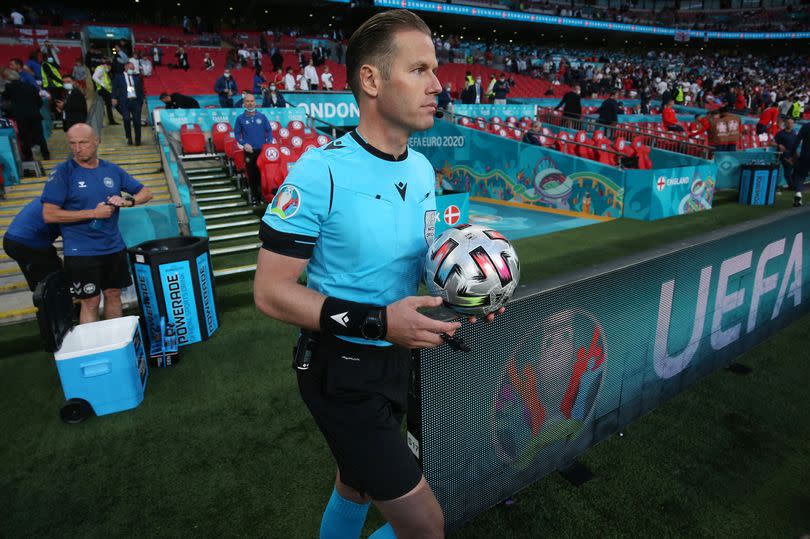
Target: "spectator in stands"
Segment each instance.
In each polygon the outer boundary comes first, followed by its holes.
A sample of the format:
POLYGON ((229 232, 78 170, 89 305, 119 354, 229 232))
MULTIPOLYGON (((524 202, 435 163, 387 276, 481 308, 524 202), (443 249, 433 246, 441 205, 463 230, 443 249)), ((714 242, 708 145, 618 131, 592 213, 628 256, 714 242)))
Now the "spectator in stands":
POLYGON ((279 49, 274 45, 270 51, 270 57, 273 67, 273 71, 275 72, 283 68, 283 56, 279 49))
POLYGON ((287 67, 285 76, 284 77, 284 87, 285 91, 296 91, 296 80, 294 74, 293 76, 293 71, 292 67, 287 67))
POLYGON ((13 8, 11 11, 10 15, 13 25, 17 27, 23 26, 25 22, 25 18, 18 10, 13 8))
POLYGON ((262 73, 262 69, 259 67, 255 72, 253 79, 253 84, 252 89, 254 95, 261 95, 264 87, 266 87, 267 82, 265 78, 262 73))
POLYGON ((153 72, 153 66, 151 61, 148 56, 140 56, 140 64, 141 74, 145 77, 151 77, 153 72))
MULTIPOLYGON (((619 104, 616 99, 617 91, 612 90, 608 92, 608 96, 601 104, 597 111, 598 114, 597 123, 609 126, 614 126, 618 121, 618 116, 620 113, 620 109, 619 104)), ((611 135, 606 132, 606 136, 610 139, 611 135)))
POLYGON ((253 64, 254 70, 261 69, 262 65, 262 53, 260 49, 254 47, 251 53, 251 57, 253 64))
POLYGON ((204 67, 206 71, 211 71, 215 68, 215 64, 213 60, 210 55, 210 53, 206 52, 204 56, 203 63, 204 67))
POLYGON ((118 166, 98 158, 99 139, 88 124, 76 124, 68 131, 67 138, 74 157, 56 167, 42 193, 43 219, 47 224, 60 224, 64 244, 65 264, 69 280, 73 285, 72 293, 81 302, 80 323, 98 321, 99 294, 104 293, 106 319, 122 316, 121 289, 132 284, 125 244, 118 228, 118 208, 144 204, 152 198, 151 191, 118 166), (125 199, 119 195, 123 192, 133 196, 125 199))
POLYGON ((772 103, 766 106, 766 107, 760 115, 759 120, 755 128, 756 130, 756 134, 759 135, 767 132, 772 126, 776 126, 778 121, 779 111, 778 107, 772 103))
POLYGON ((86 123, 88 111, 86 99, 80 88, 74 83, 74 79, 69 75, 65 75, 63 79, 63 85, 65 92, 64 100, 56 100, 56 107, 57 111, 61 112, 62 118, 63 129, 66 133, 69 128, 78 123, 86 123))
POLYGON ((299 50, 301 49, 297 47, 296 46, 295 53, 298 59, 298 63, 300 68, 304 68, 307 64, 307 61, 303 51, 299 50))
POLYGON ((124 72, 129 59, 129 55, 126 48, 126 41, 122 39, 120 44, 112 50, 115 54, 111 67, 111 69, 113 76, 124 72))
POLYGON ((218 94, 220 107, 225 108, 232 108, 234 105, 233 100, 233 96, 239 91, 235 80, 231 77, 231 73, 229 69, 226 69, 221 77, 216 80, 214 87, 214 91, 218 94))
POLYGON ((810 123, 805 123, 801 128, 790 148, 787 148, 791 161, 794 166, 792 174, 792 179, 791 188, 795 191, 794 202, 794 207, 800 207, 803 203, 803 197, 802 193, 804 184, 810 172, 810 123))
POLYGON ((162 65, 163 49, 158 45, 157 41, 153 40, 152 45, 150 49, 150 55, 152 59, 152 62, 155 67, 162 65))
POLYGON ((319 80, 316 68, 314 66, 314 62, 311 58, 304 69, 304 76, 307 82, 308 89, 315 91, 318 91, 318 86, 319 80))
POLYGON ((97 48, 90 46, 85 56, 85 65, 87 66, 91 73, 102 63, 102 55, 97 48))
POLYGON ((690 137, 696 137, 700 135, 709 131, 711 124, 708 113, 707 115, 695 114, 695 121, 689 131, 690 137))
POLYGON ((178 47, 177 51, 176 51, 175 55, 177 59, 177 67, 186 71, 190 68, 188 59, 188 55, 183 47, 178 47))
POLYGON ((296 76, 296 84, 298 89, 302 91, 309 91, 308 80, 304 73, 304 69, 299 69, 298 73, 296 76))
POLYGON ((804 107, 800 97, 797 93, 793 100, 790 110, 790 117, 797 121, 800 119, 804 111, 804 107))
POLYGON ((234 108, 240 109, 243 108, 244 102, 245 97, 251 93, 244 89, 241 93, 240 97, 234 104, 234 108))
POLYGON ((139 51, 134 51, 132 55, 130 56, 129 61, 133 66, 136 75, 142 75, 141 68, 141 59, 139 51))
POLYGON ((489 102, 493 102, 495 94, 494 92, 494 88, 497 81, 496 75, 492 74, 485 93, 486 98, 489 102))
POLYGON ((542 124, 535 120, 532 124, 531 129, 526 131, 522 139, 522 142, 534 145, 541 145, 540 137, 542 132, 542 124))
POLYGON ((74 81, 82 90, 87 91, 88 89, 88 82, 90 78, 90 73, 87 67, 83 63, 81 57, 76 59, 71 75, 74 81))
POLYGON ((63 86, 62 77, 57 66, 53 64, 53 58, 47 57, 41 65, 41 72, 42 88, 50 94, 52 99, 60 98, 63 91, 63 86))
POLYGON ((40 49, 43 58, 50 58, 52 59, 51 63, 58 69, 62 68, 59 60, 58 53, 62 51, 56 46, 51 43, 50 40, 45 40, 43 44, 40 49))
POLYGON ((319 46, 313 47, 312 60, 315 66, 320 66, 324 64, 327 52, 321 45, 317 45, 319 46))
POLYGON ((285 98, 277 89, 277 84, 271 83, 268 88, 264 91, 262 107, 265 108, 270 108, 274 107, 279 108, 283 108, 287 106, 285 98))
POLYGON ((127 62, 125 73, 116 75, 113 80, 112 104, 118 107, 123 117, 125 134, 129 145, 133 145, 132 131, 134 126, 134 144, 139 147, 141 143, 141 113, 145 97, 142 78, 136 74, 132 62, 127 62))
POLYGON ((442 92, 439 93, 437 97, 437 105, 438 109, 452 112, 452 102, 453 102, 451 90, 452 90, 452 86, 450 82, 446 82, 444 86, 442 92))
POLYGON ((9 63, 9 68, 17 72, 19 75, 22 82, 30 85, 34 88, 38 90, 39 89, 39 85, 36 78, 31 74, 29 70, 24 67, 22 60, 17 58, 12 58, 9 63))
POLYGON ((328 65, 323 66, 323 72, 321 75, 321 79, 322 87, 324 91, 333 91, 333 76, 330 70, 328 65))
POLYGON ((581 86, 575 85, 572 90, 566 93, 555 108, 556 111, 563 107, 563 116, 572 119, 579 119, 582 113, 581 96, 580 98, 581 90, 581 86))
POLYGON ((714 146, 715 151, 735 151, 740 140, 742 125, 742 121, 740 117, 731 113, 728 106, 722 106, 717 115, 713 115, 713 120, 710 119, 711 124, 709 132, 709 140, 714 146))
POLYGON ((277 88, 280 88, 284 86, 284 74, 282 68, 279 68, 274 71, 273 76, 271 83, 276 85, 277 88))
POLYGON ((27 61, 26 60, 26 65, 36 79, 37 81, 41 82, 41 71, 40 54, 39 50, 34 50, 29 53, 29 57, 27 61))
POLYGON ((250 198, 253 206, 259 206, 262 200, 261 191, 261 178, 257 163, 258 158, 263 146, 273 142, 272 132, 269 120, 260 112, 256 111, 255 96, 246 93, 243 104, 245 111, 237 117, 234 126, 234 136, 245 153, 245 163, 248 179, 250 198))
POLYGON ((112 109, 112 82, 109 73, 111 69, 109 58, 104 58, 102 63, 94 71, 92 78, 95 84, 96 91, 103 101, 106 107, 108 122, 109 125, 118 125, 114 120, 112 109))
POLYGON ((243 67, 247 66, 251 56, 250 52, 245 43, 244 42, 238 50, 238 59, 239 61, 237 65, 237 69, 241 69, 243 67))
POLYGON ((32 149, 33 145, 39 145, 42 156, 45 160, 50 159, 49 149, 43 133, 41 109, 43 102, 38 90, 21 81, 19 73, 15 70, 6 68, 4 76, 7 82, 2 96, 4 101, 8 102, 8 116, 15 120, 19 134, 23 161, 33 161, 32 149))
POLYGON ((505 75, 501 74, 493 89, 494 95, 494 104, 499 105, 506 105, 506 97, 511 89, 509 84, 506 80, 505 75))
POLYGON ((782 121, 782 128, 774 137, 772 143, 780 153, 780 159, 783 169, 784 176, 789 186, 792 187, 793 165, 792 155, 788 152, 793 146, 796 140, 796 133, 794 130, 794 120, 791 118, 787 118, 782 121))
POLYGON ((165 105, 165 109, 196 109, 200 108, 199 102, 195 98, 178 93, 169 94, 164 92, 160 94, 159 98, 165 105))
POLYGON ((666 130, 674 132, 684 132, 684 128, 679 123, 673 107, 674 103, 674 99, 671 98, 665 102, 662 111, 662 122, 666 130))
POLYGON ((43 219, 42 203, 38 197, 30 202, 15 216, 4 235, 3 240, 3 251, 18 264, 27 282, 29 289, 33 292, 39 282, 51 273, 62 269, 62 262, 53 244, 56 239, 61 233, 58 225, 45 223, 43 219))

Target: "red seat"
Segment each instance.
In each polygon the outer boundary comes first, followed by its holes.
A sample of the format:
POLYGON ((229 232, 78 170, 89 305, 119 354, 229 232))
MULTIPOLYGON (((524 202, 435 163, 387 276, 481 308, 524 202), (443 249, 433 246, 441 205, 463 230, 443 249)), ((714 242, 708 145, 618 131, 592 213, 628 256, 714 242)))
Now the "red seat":
POLYGON ((301 136, 305 127, 304 123, 298 120, 293 120, 289 122, 287 127, 292 134, 296 135, 301 136))
POLYGON ((215 152, 224 152, 224 146, 227 135, 232 131, 231 125, 227 122, 216 122, 212 128, 212 143, 215 152))
POLYGON ((223 144, 224 151, 227 158, 232 160, 235 152, 238 148, 238 144, 233 133, 231 132, 226 137, 223 144))
POLYGON ((628 157, 633 155, 634 153, 632 146, 623 138, 617 138, 613 145, 613 149, 618 152, 623 154, 628 157))
POLYGON ((473 125, 473 121, 470 118, 466 117, 461 117, 459 121, 459 124, 466 127, 470 127, 473 125))
POLYGON ((316 142, 319 147, 324 146, 330 142, 331 142, 331 138, 329 136, 325 135, 318 135, 316 139, 316 142))
POLYGON ((290 149, 293 157, 292 161, 297 161, 300 156, 303 152, 303 148, 304 142, 302 137, 297 135, 293 135, 290 140, 290 149))
POLYGON ((233 155, 233 160, 235 168, 238 173, 242 173, 246 172, 246 168, 244 150, 242 149, 236 149, 233 155))
POLYGON ((266 202, 270 202, 274 197, 277 190, 283 182, 286 177, 286 167, 282 161, 281 154, 277 145, 265 144, 257 160, 257 164, 261 174, 261 178, 262 194, 266 202))
POLYGON ((289 129, 283 127, 278 130, 278 140, 279 144, 283 145, 287 145, 292 135, 289 129))
POLYGON ((638 169, 651 169, 652 165, 650 157, 649 157, 651 149, 644 142, 643 137, 636 137, 633 141, 633 147, 635 155, 638 157, 638 169))
POLYGON ((518 124, 518 118, 514 116, 507 116, 506 121, 507 125, 514 126, 518 124))
POLYGON ((574 141, 578 143, 575 148, 575 152, 577 156, 587 159, 594 159, 594 152, 592 148, 588 147, 594 143, 589 139, 584 131, 579 131, 575 136, 574 141))
POLYGON ((205 153, 205 145, 206 147, 205 137, 199 125, 197 124, 185 124, 181 126, 180 136, 182 148, 184 154, 196 154, 205 153))
POLYGON ((605 133, 601 130, 596 130, 593 134, 593 141, 598 145, 605 137, 605 133))
POLYGON ((278 121, 271 120, 270 123, 271 130, 274 137, 280 128, 281 126, 278 121))
POLYGON ((618 163, 616 155, 610 151, 610 145, 607 139, 603 138, 598 144, 599 150, 597 153, 597 160, 601 163, 606 164, 612 166, 616 166, 618 163))
POLYGON ((499 124, 498 125, 503 123, 503 120, 498 116, 492 116, 492 117, 490 120, 493 125, 495 124, 499 124))

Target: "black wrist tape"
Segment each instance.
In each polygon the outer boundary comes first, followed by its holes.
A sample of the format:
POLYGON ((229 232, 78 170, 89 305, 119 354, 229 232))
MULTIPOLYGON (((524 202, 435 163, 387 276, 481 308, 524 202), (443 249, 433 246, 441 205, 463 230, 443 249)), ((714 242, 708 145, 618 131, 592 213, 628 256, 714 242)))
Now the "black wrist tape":
POLYGON ((367 338, 363 333, 362 326, 369 315, 378 315, 382 324, 382 333, 379 340, 383 340, 387 332, 386 308, 378 306, 349 301, 333 297, 326 297, 320 315, 320 328, 322 332, 352 337, 367 338))

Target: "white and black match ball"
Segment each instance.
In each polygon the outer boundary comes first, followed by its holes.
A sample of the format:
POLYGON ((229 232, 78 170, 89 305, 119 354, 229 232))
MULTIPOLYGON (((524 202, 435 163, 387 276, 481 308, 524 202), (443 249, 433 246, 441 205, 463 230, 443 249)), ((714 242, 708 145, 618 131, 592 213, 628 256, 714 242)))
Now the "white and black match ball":
POLYGON ((511 243, 501 234, 493 229, 478 225, 463 224, 446 230, 435 239, 426 254, 425 281, 431 295, 442 297, 445 305, 454 311, 468 315, 481 316, 498 310, 511 298, 519 282, 520 267, 517 255, 511 243))

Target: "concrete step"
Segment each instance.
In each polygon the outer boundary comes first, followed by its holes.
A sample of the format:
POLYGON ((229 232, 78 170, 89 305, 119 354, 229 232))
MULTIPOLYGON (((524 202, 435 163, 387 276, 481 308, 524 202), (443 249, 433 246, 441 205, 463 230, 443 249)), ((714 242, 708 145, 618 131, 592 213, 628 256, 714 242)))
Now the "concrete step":
POLYGON ((197 184, 195 182, 199 180, 205 180, 216 179, 227 178, 227 175, 224 171, 219 173, 211 173, 196 175, 189 175, 189 179, 193 184, 197 184))
POLYGON ((4 325, 11 324, 33 319, 35 317, 37 310, 32 301, 32 294, 26 287, 26 289, 13 292, 2 296, 0 311, 0 325, 4 325))
POLYGON ((222 187, 202 189, 196 189, 195 187, 195 192, 198 197, 201 195, 205 195, 219 193, 234 192, 237 190, 233 185, 228 187, 222 187))
POLYGON ((258 225, 260 221, 255 218, 246 220, 236 221, 225 223, 210 224, 206 227, 209 231, 213 230, 217 230, 252 225, 258 225))
POLYGON ((261 246, 261 242, 257 242, 253 243, 249 243, 242 245, 235 246, 215 249, 210 249, 210 256, 219 256, 231 254, 236 253, 258 250, 261 246))
MULTIPOLYGON (((205 211, 222 209, 229 208, 244 207, 248 207, 247 202, 243 199, 242 201, 216 204, 208 205, 200 205, 199 207, 201 211, 205 212, 205 211)), ((0 210, 0 215, 2 215, 2 210, 0 210)), ((198 203, 203 201, 198 200, 198 203)))
POLYGON ((223 277, 227 276, 232 275, 255 272, 257 265, 255 264, 247 265, 229 268, 225 268, 213 271, 215 278, 223 277))
POLYGON ((28 289, 28 286, 23 276, 21 274, 16 276, 0 277, 0 295, 6 295, 6 294, 28 289))
POLYGON ((254 238, 258 236, 258 229, 253 231, 248 231, 229 234, 209 236, 209 242, 212 243, 231 240, 237 239, 248 238, 254 238))
MULTIPOLYGON (((231 181, 226 179, 226 180, 207 181, 197 182, 191 182, 196 189, 200 187, 208 187, 228 185, 234 185, 231 181)), ((197 192, 199 193, 199 189, 197 192)))
POLYGON ((236 193, 237 194, 222 195, 211 197, 197 198, 198 203, 202 204, 210 202, 214 202, 228 200, 242 199, 242 196, 240 194, 236 193))

